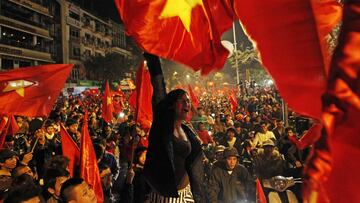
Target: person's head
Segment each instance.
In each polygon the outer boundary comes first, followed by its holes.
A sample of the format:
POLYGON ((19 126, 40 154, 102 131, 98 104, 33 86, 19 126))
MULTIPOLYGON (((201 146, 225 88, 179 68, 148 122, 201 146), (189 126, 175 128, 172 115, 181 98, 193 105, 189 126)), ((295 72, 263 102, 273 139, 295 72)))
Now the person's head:
POLYGON ((215 159, 218 160, 222 160, 224 157, 224 153, 225 147, 223 145, 219 145, 215 147, 215 159))
POLYGON ((146 147, 138 147, 135 151, 135 158, 134 163, 139 165, 144 166, 145 164, 146 159, 147 149, 146 147))
POLYGON ((35 185, 31 177, 25 174, 23 174, 17 178, 13 181, 13 185, 4 201, 4 203, 40 203, 45 202, 42 197, 40 193, 40 189, 35 185))
POLYGON ((56 197, 54 198, 58 199, 60 198, 60 194, 61 188, 63 183, 70 178, 70 176, 69 172, 61 168, 49 168, 51 169, 47 169, 44 176, 44 188, 50 195, 56 197))
POLYGON ((242 129, 241 128, 241 124, 239 123, 235 123, 234 126, 237 134, 240 134, 242 129))
POLYGON ((245 121, 245 122, 249 123, 251 119, 251 117, 250 116, 246 116, 244 117, 245 121))
POLYGON ((285 130, 285 135, 288 136, 293 136, 294 134, 293 128, 289 127, 288 126, 285 130))
POLYGON ((60 195, 63 202, 68 203, 96 203, 97 199, 94 191, 90 186, 90 185, 85 182, 82 178, 71 178, 66 181, 62 184, 60 195))
POLYGON ((17 167, 12 171, 12 176, 16 178, 17 177, 22 176, 20 175, 26 174, 32 177, 33 178, 34 178, 34 174, 30 167, 28 166, 21 165, 17 167))
POLYGON ((167 109, 173 110, 174 115, 173 116, 174 120, 185 120, 189 111, 190 111, 191 105, 190 98, 188 94, 185 90, 180 89, 176 89, 171 91, 166 95, 165 101, 164 99, 165 103, 167 109))
POLYGON ((57 168, 65 170, 67 170, 70 160, 66 156, 60 155, 57 155, 53 156, 49 163, 48 168, 57 168))
POLYGON ((103 144, 96 143, 92 146, 94 146, 94 150, 96 155, 96 157, 99 163, 101 161, 105 153, 105 146, 101 145, 103 144))
POLYGON ((50 120, 46 120, 45 123, 45 128, 46 134, 51 135, 53 135, 55 133, 55 129, 54 125, 55 125, 54 121, 50 120))
POLYGON ((203 108, 202 107, 198 107, 197 110, 198 115, 201 116, 205 115, 205 112, 203 108))
POLYGON ((268 130, 268 123, 266 122, 261 122, 260 125, 262 133, 266 133, 268 130))
POLYGON ((270 140, 266 140, 263 144, 262 146, 264 150, 264 154, 268 156, 271 156, 275 148, 275 145, 273 141, 269 139, 270 140))
POLYGON ((6 148, 12 150, 14 145, 14 136, 12 135, 6 135, 4 144, 3 148, 6 148))
POLYGON ((0 151, 0 165, 1 169, 9 170, 9 171, 13 170, 16 166, 18 158, 18 157, 17 153, 8 149, 4 149, 0 151))
POLYGON ((202 131, 206 130, 205 125, 203 122, 199 122, 198 127, 199 130, 202 131))
POLYGON ((232 140, 235 136, 236 134, 236 130, 233 128, 231 127, 227 129, 226 133, 228 140, 232 140))
POLYGON ((232 170, 236 167, 238 163, 238 159, 239 155, 237 149, 233 147, 231 148, 226 148, 224 151, 224 157, 226 161, 226 166, 228 170, 232 170))
POLYGON ((71 118, 66 121, 66 126, 67 126, 70 133, 76 133, 78 132, 78 128, 79 124, 77 120, 73 119, 71 119, 71 118))

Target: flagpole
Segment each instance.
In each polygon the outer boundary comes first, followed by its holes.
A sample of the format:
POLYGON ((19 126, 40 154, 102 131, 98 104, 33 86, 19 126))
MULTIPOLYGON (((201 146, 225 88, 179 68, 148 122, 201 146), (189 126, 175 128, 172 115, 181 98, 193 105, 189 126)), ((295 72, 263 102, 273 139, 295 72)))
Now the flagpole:
POLYGON ((237 81, 237 85, 238 87, 240 83, 239 74, 239 70, 238 72, 239 67, 238 65, 237 50, 237 44, 236 33, 235 24, 233 21, 233 35, 234 43, 233 41, 234 49, 235 65, 236 71, 237 81))

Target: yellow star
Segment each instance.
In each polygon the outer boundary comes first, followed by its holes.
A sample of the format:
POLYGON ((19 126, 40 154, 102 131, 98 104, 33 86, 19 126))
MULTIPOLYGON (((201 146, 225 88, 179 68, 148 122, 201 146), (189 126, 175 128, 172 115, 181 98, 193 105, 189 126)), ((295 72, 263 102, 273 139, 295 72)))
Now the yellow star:
POLYGON ((16 91, 21 97, 24 97, 25 90, 24 88, 34 85, 35 83, 30 81, 24 80, 17 80, 13 81, 8 81, 8 82, 7 86, 3 89, 3 93, 4 92, 16 91))
POLYGON ((160 15, 160 19, 169 18, 178 16, 188 33, 189 31, 190 33, 191 17, 192 9, 198 5, 204 6, 202 0, 167 0, 167 1, 160 15))
POLYGON ((107 105, 109 105, 113 102, 112 101, 111 97, 107 97, 107 105))

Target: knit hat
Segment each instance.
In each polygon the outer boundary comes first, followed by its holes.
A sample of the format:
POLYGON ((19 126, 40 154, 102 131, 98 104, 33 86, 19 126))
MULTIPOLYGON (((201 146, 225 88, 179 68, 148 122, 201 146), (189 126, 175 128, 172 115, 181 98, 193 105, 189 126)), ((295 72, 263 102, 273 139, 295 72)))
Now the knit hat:
POLYGON ((226 148, 224 151, 224 157, 227 158, 233 156, 239 157, 239 156, 238 152, 236 148, 232 147, 233 148, 226 148))

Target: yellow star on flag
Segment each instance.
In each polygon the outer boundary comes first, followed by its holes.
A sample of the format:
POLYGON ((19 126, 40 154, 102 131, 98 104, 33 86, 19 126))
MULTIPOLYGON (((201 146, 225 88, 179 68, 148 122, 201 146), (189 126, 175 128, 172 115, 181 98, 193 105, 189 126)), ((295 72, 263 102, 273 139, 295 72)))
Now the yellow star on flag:
POLYGON ((25 91, 24 87, 25 88, 34 85, 35 83, 30 81, 24 80, 16 80, 14 81, 8 81, 8 82, 7 86, 3 89, 3 93, 4 92, 16 91, 21 97, 24 97, 25 91))
POLYGON ((204 6, 202 0, 166 0, 166 3, 160 15, 160 19, 168 18, 173 17, 179 17, 187 32, 190 32, 191 18, 192 9, 198 5, 204 6))
POLYGON ((109 105, 113 102, 112 101, 111 97, 107 97, 107 105, 109 105))

